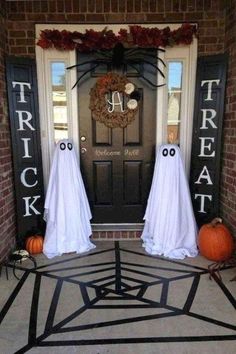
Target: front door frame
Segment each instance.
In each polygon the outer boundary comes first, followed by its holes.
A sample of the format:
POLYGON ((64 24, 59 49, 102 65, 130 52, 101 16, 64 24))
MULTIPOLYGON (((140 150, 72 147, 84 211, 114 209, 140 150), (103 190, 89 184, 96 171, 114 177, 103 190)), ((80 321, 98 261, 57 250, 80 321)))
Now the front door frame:
MULTIPOLYGON (((45 190, 47 186, 55 144, 54 143, 52 115, 52 98, 50 90, 51 86, 51 80, 49 68, 50 62, 57 61, 64 61, 68 67, 76 63, 76 51, 59 51, 54 49, 44 50, 40 47, 36 45, 36 59, 38 79, 39 104, 42 156, 43 164, 44 180, 45 190)), ((197 39, 194 38, 192 44, 187 46, 176 46, 172 48, 167 48, 165 53, 160 52, 160 56, 164 61, 169 60, 183 60, 185 71, 183 86, 185 94, 182 107, 180 148, 182 152, 183 160, 187 175, 189 174, 191 151, 193 116, 197 55, 197 39)), ((73 141, 79 155, 80 144, 79 137, 79 126, 77 96, 77 88, 71 89, 76 80, 76 70, 69 70, 67 74, 66 80, 68 107, 68 135, 73 141)), ((164 86, 157 89, 156 120, 156 146, 166 143, 167 135, 167 87, 164 86)), ((86 29, 91 28, 99 32, 104 29, 105 24, 36 24, 36 41, 42 30, 49 29, 53 29, 84 32, 86 29)), ((95 230, 102 229, 137 230, 142 228, 142 224, 101 224, 93 226, 95 230)), ((154 27, 163 28, 168 26, 173 30, 181 26, 181 24, 139 24, 144 27, 154 27)), ((114 33, 118 33, 121 27, 128 29, 131 24, 109 24, 108 26, 114 33)), ((162 77, 157 74, 157 80, 158 84, 164 83, 162 77)), ((165 70, 164 66, 160 69, 165 70)))

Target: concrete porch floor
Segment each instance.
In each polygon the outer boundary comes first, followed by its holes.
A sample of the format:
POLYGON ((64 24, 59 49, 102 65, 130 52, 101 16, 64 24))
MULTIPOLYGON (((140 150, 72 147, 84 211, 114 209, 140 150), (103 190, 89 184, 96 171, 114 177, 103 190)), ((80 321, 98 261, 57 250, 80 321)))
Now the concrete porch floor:
POLYGON ((179 261, 174 261, 160 257, 147 255, 141 246, 140 241, 96 241, 97 248, 89 253, 83 255, 69 254, 49 260, 42 254, 36 256, 37 269, 32 269, 33 263, 28 260, 17 266, 16 273, 20 280, 15 279, 9 267, 9 279, 7 281, 4 268, 0 280, 0 354, 23 353, 56 353, 103 354, 107 353, 144 354, 197 354, 201 353, 234 354, 236 349, 236 282, 229 281, 235 276, 235 268, 227 267, 221 271, 222 282, 214 275, 210 281, 207 267, 210 262, 200 256, 179 261))

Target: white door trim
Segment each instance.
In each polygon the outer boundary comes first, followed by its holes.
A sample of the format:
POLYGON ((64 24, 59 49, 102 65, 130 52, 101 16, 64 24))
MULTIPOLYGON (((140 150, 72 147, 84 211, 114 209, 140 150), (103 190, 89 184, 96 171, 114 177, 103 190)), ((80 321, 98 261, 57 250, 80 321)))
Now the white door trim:
MULTIPOLYGON (((49 66, 50 61, 65 61, 68 66, 75 64, 76 60, 76 51, 59 51, 54 49, 44 50, 40 47, 36 45, 36 57, 38 81, 39 105, 43 167, 45 188, 46 188, 50 170, 54 148, 53 132, 50 89, 51 88, 49 66)), ((179 59, 183 60, 185 67, 184 87, 185 95, 183 101, 184 103, 181 109, 181 141, 180 146, 187 174, 189 174, 191 151, 192 132, 194 101, 195 83, 197 60, 197 39, 195 38, 190 46, 176 46, 172 48, 167 48, 165 53, 160 52, 160 57, 164 60, 170 60, 179 59)), ((71 70, 67 72, 66 79, 68 103, 68 115, 69 137, 73 139, 75 145, 78 151, 80 145, 79 136, 79 126, 77 96, 77 88, 71 89, 76 80, 76 70, 71 70)), ((167 86, 157 89, 156 129, 156 147, 167 142, 167 86)), ((98 31, 104 29, 105 24, 36 24, 36 40, 38 39, 41 30, 49 29, 53 29, 84 32, 87 29, 91 28, 98 31)), ((173 30, 180 27, 181 23, 177 24, 140 24, 144 27, 154 27, 163 28, 168 26, 173 30)), ((127 29, 131 24, 111 24, 107 27, 111 29, 117 34, 121 27, 127 29)), ((157 78, 159 84, 163 83, 161 76, 159 74, 157 78)))

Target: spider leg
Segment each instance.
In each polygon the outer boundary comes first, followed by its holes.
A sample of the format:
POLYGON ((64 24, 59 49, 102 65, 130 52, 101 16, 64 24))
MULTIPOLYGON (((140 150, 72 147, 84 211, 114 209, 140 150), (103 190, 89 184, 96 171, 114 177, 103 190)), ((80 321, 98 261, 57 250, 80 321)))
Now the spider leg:
POLYGON ((30 255, 26 258, 28 258, 33 262, 34 266, 34 268, 37 268, 37 264, 35 258, 30 255))
POLYGON ((106 57, 106 58, 110 59, 112 58, 112 54, 111 51, 104 51, 98 50, 96 53, 96 57, 97 55, 100 56, 102 59, 102 57, 106 57))
POLYGON ((127 66, 128 65, 137 71, 138 74, 147 82, 152 86, 155 87, 155 88, 164 86, 166 84, 156 85, 153 83, 148 79, 141 73, 140 72, 134 65, 129 62, 127 62, 127 66))
POLYGON ((16 274, 16 261, 14 261, 13 266, 13 275, 14 275, 16 279, 20 280, 20 279, 16 274))
MULTIPOLYGON (((161 75, 164 79, 165 77, 163 73, 158 67, 158 66, 149 61, 145 59, 142 59, 143 62, 150 65, 156 69, 161 75)), ((133 64, 136 64, 140 62, 138 59, 134 59, 136 60, 127 60, 129 61, 133 64)))
MULTIPOLYGON (((131 58, 129 57, 126 58, 126 60, 134 60, 138 62, 138 61, 140 62, 146 60, 147 56, 137 54, 139 55, 135 56, 135 59, 132 59, 132 56, 131 58)), ((161 59, 161 58, 154 55, 148 55, 148 57, 155 59, 158 61, 160 61, 163 65, 165 68, 166 66, 165 62, 161 59)), ((155 65, 154 63, 151 64, 155 65)))
POLYGON ((87 70, 81 75, 73 86, 72 89, 76 86, 83 77, 89 72, 98 67, 100 63, 97 63, 97 64, 87 70))
MULTIPOLYGON (((148 58, 153 58, 160 61, 164 66, 166 66, 165 62, 159 57, 156 55, 152 53, 150 53, 139 51, 137 49, 137 52, 125 55, 127 60, 128 59, 131 57, 133 57, 134 53, 135 55, 135 60, 145 60, 143 59, 150 57, 148 58)), ((165 52, 165 50, 162 51, 165 52)), ((132 61, 132 58, 131 59, 132 61)))
POLYGON ((102 60, 104 59, 93 59, 95 60, 91 60, 83 62, 82 63, 73 65, 66 68, 67 69, 69 70, 75 68, 75 67, 79 67, 87 64, 92 64, 100 62, 99 63, 107 62, 107 60, 106 59, 102 60))

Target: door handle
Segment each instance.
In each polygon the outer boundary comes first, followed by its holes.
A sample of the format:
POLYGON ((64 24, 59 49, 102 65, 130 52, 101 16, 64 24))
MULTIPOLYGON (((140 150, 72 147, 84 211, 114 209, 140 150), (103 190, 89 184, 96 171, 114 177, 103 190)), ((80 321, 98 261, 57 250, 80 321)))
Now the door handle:
POLYGON ((81 154, 85 154, 87 151, 87 149, 83 147, 82 149, 81 147, 81 154))

